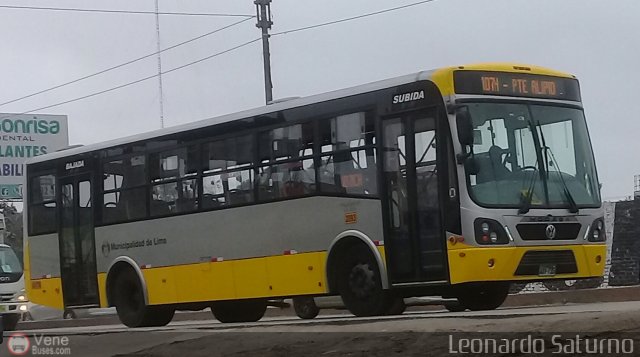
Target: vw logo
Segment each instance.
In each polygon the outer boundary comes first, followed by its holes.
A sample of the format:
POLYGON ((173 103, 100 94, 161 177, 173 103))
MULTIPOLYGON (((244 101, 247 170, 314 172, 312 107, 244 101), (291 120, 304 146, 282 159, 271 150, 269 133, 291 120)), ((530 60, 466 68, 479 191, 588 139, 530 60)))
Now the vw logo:
POLYGON ((555 238, 556 236, 557 231, 555 226, 553 225, 548 225, 545 230, 546 237, 551 240, 555 238))

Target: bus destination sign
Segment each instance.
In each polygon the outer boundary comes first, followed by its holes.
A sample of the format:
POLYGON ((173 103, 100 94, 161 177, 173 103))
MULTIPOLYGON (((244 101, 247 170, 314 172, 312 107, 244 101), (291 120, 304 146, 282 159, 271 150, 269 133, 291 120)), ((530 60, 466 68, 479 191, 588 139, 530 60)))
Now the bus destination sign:
POLYGON ((541 75, 500 72, 474 71, 456 71, 454 74, 455 92, 461 94, 473 94, 507 96, 544 98, 576 101, 580 101, 579 85, 576 79, 541 75))

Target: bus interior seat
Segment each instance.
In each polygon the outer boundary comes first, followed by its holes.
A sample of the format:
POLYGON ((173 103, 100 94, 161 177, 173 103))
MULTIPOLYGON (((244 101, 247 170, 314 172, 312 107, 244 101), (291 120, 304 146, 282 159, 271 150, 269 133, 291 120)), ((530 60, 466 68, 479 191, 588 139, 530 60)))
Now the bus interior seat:
POLYGON ((176 201, 176 206, 178 211, 181 212, 193 211, 193 210, 197 209, 197 200, 194 198, 189 198, 181 197, 183 198, 178 198, 176 201))
POLYGON ((171 209, 169 203, 162 200, 153 199, 151 202, 150 209, 152 215, 163 215, 171 213, 171 209))

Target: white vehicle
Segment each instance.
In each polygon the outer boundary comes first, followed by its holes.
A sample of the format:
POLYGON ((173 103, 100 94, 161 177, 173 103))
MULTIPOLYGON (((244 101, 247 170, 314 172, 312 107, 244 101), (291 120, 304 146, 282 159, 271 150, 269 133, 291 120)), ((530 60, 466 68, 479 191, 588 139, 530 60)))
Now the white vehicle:
POLYGON ((5 244, 0 244, 0 314, 2 314, 2 318, 4 330, 9 331, 14 330, 20 318, 21 314, 27 311, 27 301, 24 289, 24 283, 23 270, 21 264, 12 248, 5 244))

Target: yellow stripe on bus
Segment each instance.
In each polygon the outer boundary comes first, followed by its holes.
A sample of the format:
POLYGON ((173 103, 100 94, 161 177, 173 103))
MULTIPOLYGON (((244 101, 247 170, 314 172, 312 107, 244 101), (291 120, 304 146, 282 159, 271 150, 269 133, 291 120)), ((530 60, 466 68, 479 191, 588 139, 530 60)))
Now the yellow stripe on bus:
POLYGON ((60 309, 60 310, 64 309, 62 290, 61 278, 55 277, 56 278, 38 279, 31 279, 26 287, 27 289, 27 296, 30 302, 51 307, 60 309))
POLYGON ((298 254, 215 262, 200 263, 167 267, 150 268, 142 270, 146 283, 150 305, 234 299, 313 294, 327 293, 325 273, 326 252, 315 252, 298 254))
POLYGON ((448 251, 449 269, 452 284, 482 281, 498 281, 542 279, 546 277, 529 276, 514 276, 515 272, 525 252, 540 250, 550 251, 557 250, 573 250, 577 265, 578 273, 572 274, 559 274, 545 278, 559 278, 570 279, 603 276, 604 272, 606 245, 597 245, 567 245, 563 246, 511 247, 470 248, 458 249, 448 251), (493 266, 489 263, 493 259, 493 266))
MULTIPOLYGON (((326 269, 327 251, 295 254, 214 262, 210 262, 142 269, 145 281, 150 305, 201 302, 220 300, 322 294, 327 293, 326 269)), ((56 278, 31 280, 28 287, 28 298, 35 303, 63 309, 63 302, 61 288, 61 278, 56 278)), ((101 307, 107 307, 106 284, 106 273, 97 274, 100 304, 101 307)), ((385 259, 384 246, 376 247, 384 263, 385 259)))

